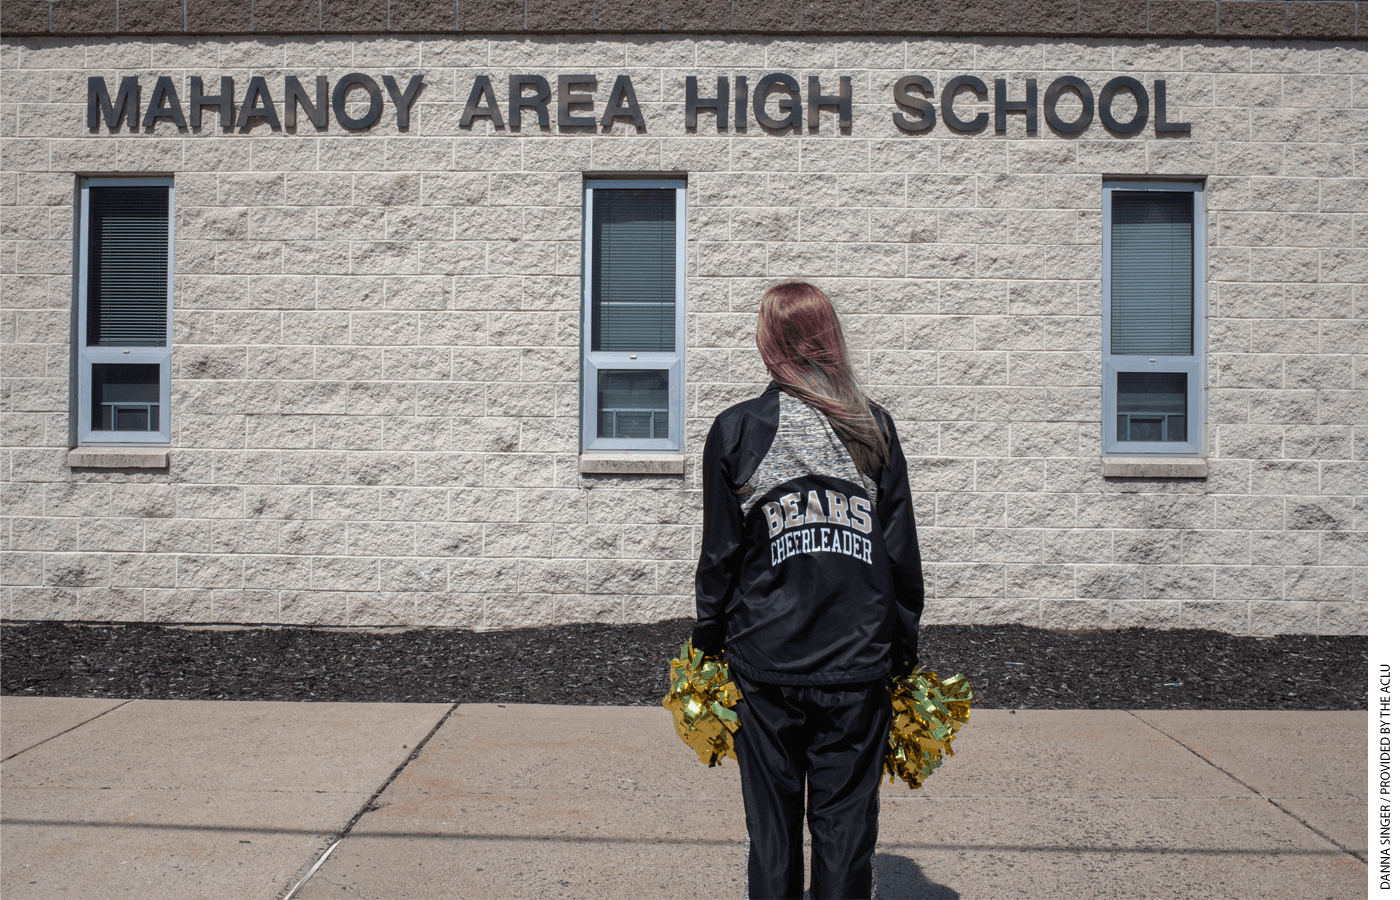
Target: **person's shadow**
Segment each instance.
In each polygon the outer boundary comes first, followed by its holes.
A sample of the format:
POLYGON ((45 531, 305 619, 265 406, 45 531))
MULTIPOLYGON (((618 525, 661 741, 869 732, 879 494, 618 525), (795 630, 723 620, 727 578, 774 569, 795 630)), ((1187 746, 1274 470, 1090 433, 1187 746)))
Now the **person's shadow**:
POLYGON ((877 896, 882 900, 959 900, 961 895, 952 888, 929 881, 917 863, 911 859, 891 854, 877 852, 875 856, 875 868, 877 883, 877 896))

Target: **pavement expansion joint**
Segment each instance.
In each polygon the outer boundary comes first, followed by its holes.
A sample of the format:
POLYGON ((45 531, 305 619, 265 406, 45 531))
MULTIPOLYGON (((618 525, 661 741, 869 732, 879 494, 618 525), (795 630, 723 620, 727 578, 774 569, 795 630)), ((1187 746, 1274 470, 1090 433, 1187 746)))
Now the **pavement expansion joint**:
POLYGON ((7 761, 35 748, 75 730, 132 702, 135 698, 126 700, 83 721, 78 723, 67 729, 28 746, 0 759, 0 762, 7 761))
POLYGON ((411 762, 417 758, 423 749, 460 706, 461 702, 454 702, 410 752, 344 826, 328 840, 325 848, 300 873, 282 900, 294 900, 295 895, 309 880, 365 814, 379 808, 377 801, 411 762))
POLYGON ((1334 847, 1340 852, 1350 856, 1365 864, 1366 860, 1360 852, 1349 849, 1315 827, 1310 823, 1229 771, 1218 765, 1173 735, 1143 718, 1130 709, 1127 713, 1176 743, 1201 760, 1248 790, 1334 847))
MULTIPOLYGON (((905 804, 914 805, 936 803, 952 800, 985 801, 1018 801, 1039 803, 1043 802, 1076 801, 1087 799, 1085 795, 1081 794, 1046 796, 1038 796, 1032 801, 1028 801, 1024 795, 987 793, 981 794, 949 794, 940 795, 935 799, 916 796, 882 796, 880 801, 882 805, 889 804, 905 804)), ((1145 796, 1133 794, 1110 795, 1097 793, 1091 796, 1097 800, 1108 802, 1162 802, 1181 803, 1181 797, 1163 796, 1145 796)), ((1224 794, 1217 796, 1193 796, 1192 802, 1234 801, 1241 798, 1231 794, 1224 794)), ((1259 794, 1260 798, 1268 800, 1264 795, 1259 794)))
MULTIPOLYGON (((222 795, 241 796, 282 794, 298 796, 312 794, 341 796, 358 794, 359 792, 344 790, 332 791, 276 788, 264 789, 237 787, 222 788, 214 787, 202 787, 197 789, 200 793, 215 796, 222 795)), ((187 786, 143 785, 137 788, 123 787, 114 788, 105 785, 97 788, 101 790, 138 790, 142 793, 153 794, 182 794, 191 792, 191 788, 187 786)), ((41 782, 29 787, 48 791, 81 792, 91 790, 91 786, 70 784, 52 784, 41 782)))
POLYGON ((7 817, 3 820, 7 826, 26 825, 44 827, 60 827, 118 829, 175 832, 194 832, 281 835, 324 835, 324 830, 283 827, 260 827, 244 825, 182 824, 142 821, 107 821, 88 819, 64 819, 7 817))
MULTIPOLYGON (((1156 856, 1228 856, 1258 858, 1262 852, 1257 848, 1158 846, 1135 846, 1080 844, 1049 844, 1031 845, 1016 843, 944 843, 909 841, 879 842, 878 851, 909 850, 951 852, 1078 854, 1130 854, 1156 856)), ((1272 856, 1317 856, 1336 857, 1335 851, 1323 849, 1268 849, 1267 853, 1272 856)))

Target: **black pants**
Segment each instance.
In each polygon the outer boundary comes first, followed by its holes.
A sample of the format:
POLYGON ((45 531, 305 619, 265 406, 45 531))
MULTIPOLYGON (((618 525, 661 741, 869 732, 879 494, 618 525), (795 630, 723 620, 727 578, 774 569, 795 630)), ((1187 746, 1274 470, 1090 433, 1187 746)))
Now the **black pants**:
POLYGON ((888 691, 882 679, 867 684, 818 687, 776 685, 749 681, 734 673, 743 696, 736 709, 742 724, 735 737, 751 849, 747 868, 750 900, 801 899, 804 879, 802 828, 804 804, 813 846, 811 889, 813 900, 870 898, 873 859, 878 829, 878 790, 891 716, 888 691))

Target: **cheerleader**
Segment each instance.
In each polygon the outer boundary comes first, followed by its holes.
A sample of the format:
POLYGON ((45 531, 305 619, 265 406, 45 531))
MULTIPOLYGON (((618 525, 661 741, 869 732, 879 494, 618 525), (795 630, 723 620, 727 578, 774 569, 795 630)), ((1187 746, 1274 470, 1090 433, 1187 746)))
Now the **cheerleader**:
POLYGON ((802 822, 805 813, 812 840, 811 889, 813 898, 870 898, 878 823, 878 789, 891 716, 886 677, 910 673, 917 663, 918 623, 924 603, 922 571, 905 458, 890 414, 867 400, 853 372, 838 317, 827 295, 809 283, 786 283, 767 290, 760 304, 756 342, 772 381, 760 396, 731 407, 717 416, 706 441, 703 462, 703 541, 696 577, 697 617, 692 644, 707 655, 724 652, 742 697, 736 708, 741 726, 735 737, 750 846, 747 866, 750 898, 801 898, 804 878, 802 822))

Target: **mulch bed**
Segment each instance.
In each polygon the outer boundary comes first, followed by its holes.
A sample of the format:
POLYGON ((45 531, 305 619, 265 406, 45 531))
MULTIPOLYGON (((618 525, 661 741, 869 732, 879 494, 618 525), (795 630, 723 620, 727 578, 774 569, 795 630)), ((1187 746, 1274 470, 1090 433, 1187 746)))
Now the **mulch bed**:
MULTIPOLYGON (((142 624, 105 626, 56 623, 13 623, 0 626, 0 694, 13 696, 314 701, 546 703, 572 705, 656 705, 667 689, 667 663, 690 633, 689 619, 651 624, 617 625, 590 624, 484 632, 461 629, 354 630, 289 627, 208 628, 142 624)), ((930 626, 922 629, 923 660, 941 675, 965 674, 974 687, 976 707, 1034 709, 1305 709, 1360 710, 1366 708, 1367 639, 1363 636, 1239 637, 1211 631, 1127 629, 1067 633, 1004 624, 1000 626, 930 626)))

